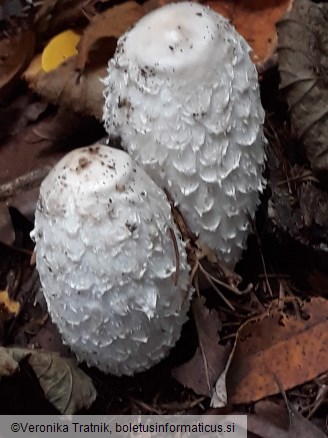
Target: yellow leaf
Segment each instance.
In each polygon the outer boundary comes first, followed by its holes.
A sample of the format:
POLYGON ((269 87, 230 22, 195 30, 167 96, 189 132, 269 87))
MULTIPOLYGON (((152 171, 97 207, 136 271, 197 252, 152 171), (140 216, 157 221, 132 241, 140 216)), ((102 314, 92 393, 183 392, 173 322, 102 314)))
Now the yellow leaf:
POLYGON ((43 71, 49 72, 55 69, 66 60, 71 57, 76 55, 77 51, 76 47, 80 39, 80 35, 72 30, 67 30, 53 37, 43 51, 41 60, 42 66, 43 71))
POLYGON ((20 309, 20 305, 19 302, 11 300, 6 289, 2 291, 0 291, 0 307, 4 307, 7 313, 15 315, 17 315, 20 309))

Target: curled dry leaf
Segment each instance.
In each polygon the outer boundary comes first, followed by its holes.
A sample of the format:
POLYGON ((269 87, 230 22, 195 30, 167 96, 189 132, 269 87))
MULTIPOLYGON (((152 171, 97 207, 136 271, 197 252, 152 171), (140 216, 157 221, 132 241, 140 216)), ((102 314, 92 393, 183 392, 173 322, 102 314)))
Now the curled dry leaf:
POLYGON ((102 92, 103 86, 100 79, 104 77, 106 73, 106 69, 105 65, 92 67, 91 64, 84 72, 81 77, 75 70, 75 56, 69 59, 54 70, 46 73, 42 70, 41 61, 41 55, 38 55, 32 62, 28 68, 24 73, 24 79, 28 82, 29 87, 49 102, 72 110, 76 112, 87 116, 91 115, 100 120, 102 116, 103 98, 102 92))
POLYGON ((258 321, 244 325, 238 335, 238 340, 233 360, 228 373, 228 392, 231 402, 236 404, 243 403, 248 403, 279 392, 276 377, 280 380, 284 389, 287 390, 311 380, 327 370, 328 356, 328 340, 327 336, 328 326, 327 316, 328 310, 328 300, 321 298, 313 298, 311 302, 304 304, 303 309, 309 316, 308 320, 298 319, 292 316, 288 317, 278 310, 274 310, 267 316, 258 321))
MULTIPOLYGON (((106 74, 107 63, 115 51, 116 41, 126 30, 145 14, 146 10, 136 2, 128 1, 96 15, 86 28, 77 47, 78 54, 60 65, 56 69, 46 73, 42 68, 41 55, 36 57, 24 73, 23 77, 32 89, 49 102, 58 105, 71 109, 76 112, 87 116, 92 115, 101 121, 103 105, 103 87, 101 80, 106 74), (76 72, 83 70, 83 74, 76 72)), ((155 3, 152 7, 156 7, 155 3)))
POLYGON ((96 397, 96 391, 90 378, 80 369, 76 366, 75 362, 69 359, 62 358, 56 353, 50 353, 35 349, 15 348, 8 348, 0 347, 0 376, 10 376, 19 370, 19 361, 26 359, 36 375, 43 390, 46 398, 60 413, 68 415, 74 414, 84 408, 88 409, 94 401, 96 397))
MULTIPOLYGON (((113 37, 118 38, 131 26, 144 15, 143 7, 134 1, 129 1, 113 7, 95 16, 89 25, 85 30, 81 39, 77 47, 78 53, 75 63, 76 70, 84 70, 85 66, 87 62, 89 53, 96 43, 101 39, 113 37)), ((108 59, 111 57, 112 53, 109 52, 108 59)))
POLYGON ((7 33, 2 35, 0 39, 0 52, 1 56, 0 63, 0 97, 2 97, 9 91, 11 86, 19 76, 31 59, 33 55, 35 46, 35 35, 32 31, 21 28, 22 29, 16 29, 14 34, 7 33))
MULTIPOLYGON (((324 266, 327 255, 328 241, 328 192, 318 184, 318 180, 310 169, 294 164, 297 157, 299 161, 299 145, 291 137, 289 128, 280 126, 269 114, 267 121, 266 137, 269 141, 270 146, 267 150, 267 163, 270 176, 268 181, 271 193, 268 208, 268 232, 284 236, 285 243, 287 234, 295 241, 304 245, 303 251, 311 250, 314 257, 311 256, 311 263, 312 267, 324 266)), ((309 287, 319 293, 320 289, 309 287)), ((298 255, 301 264, 302 255, 298 255)), ((288 250, 294 251, 287 245, 288 250)))
POLYGON ((314 438, 325 438, 326 436, 322 431, 296 411, 290 409, 288 422, 288 413, 286 409, 272 402, 267 402, 258 410, 255 405, 256 415, 247 415, 247 426, 248 432, 251 432, 262 438, 314 438))
POLYGON ((86 11, 89 0, 42 0, 42 2, 34 2, 37 9, 35 16, 35 28, 38 35, 51 37, 66 28, 72 26, 81 26, 87 24, 86 11))
POLYGON ((201 299, 195 298, 192 304, 192 308, 198 336, 199 345, 193 358, 189 361, 172 370, 173 377, 181 384, 192 389, 196 394, 208 396, 212 394, 213 385, 224 368, 229 354, 230 346, 218 345, 219 337, 218 332, 220 331, 221 325, 216 311, 207 309, 201 299))
POLYGON ((293 0, 220 0, 205 0, 203 3, 209 6, 219 13, 228 18, 242 36, 247 40, 253 51, 252 56, 259 69, 263 70, 273 62, 272 57, 276 49, 277 42, 275 26, 277 22, 286 12, 291 6, 293 0))
POLYGON ((319 175, 327 179, 328 171, 328 42, 327 30, 328 26, 328 4, 324 2, 316 2, 308 0, 299 0, 294 3, 292 10, 277 24, 279 68, 281 79, 281 88, 287 100, 290 111, 293 133, 302 143, 312 168, 319 175))
POLYGON ((11 17, 18 16, 22 15, 23 11, 23 6, 21 0, 1 0, 0 3, 0 20, 6 20, 11 17))
MULTIPOLYGON (((17 134, 9 138, 6 142, 1 145, 0 174, 0 242, 10 245, 14 243, 15 235, 8 210, 9 206, 15 208, 25 217, 32 222, 34 218, 34 213, 36 204, 38 197, 39 186, 42 180, 54 164, 65 152, 61 150, 52 148, 54 141, 50 140, 38 141, 34 142, 28 141, 28 137, 33 134, 34 128, 45 125, 45 120, 41 120, 37 123, 26 126, 17 134)), ((37 115, 38 111, 33 116, 37 115)))

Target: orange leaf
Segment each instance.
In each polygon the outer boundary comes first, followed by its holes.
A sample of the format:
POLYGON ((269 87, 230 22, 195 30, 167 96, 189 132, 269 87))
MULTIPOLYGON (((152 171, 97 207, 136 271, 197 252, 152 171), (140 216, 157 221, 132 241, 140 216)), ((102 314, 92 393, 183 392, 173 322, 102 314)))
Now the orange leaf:
POLYGON ((303 310, 311 316, 307 320, 299 319, 293 316, 289 317, 276 310, 266 317, 255 323, 251 323, 244 325, 238 335, 237 345, 232 363, 228 373, 228 391, 231 402, 236 404, 248 403, 279 392, 275 377, 279 378, 285 390, 292 388, 311 380, 327 370, 328 356, 328 300, 321 298, 314 298, 311 302, 304 305, 303 310))
POLYGON ((247 40, 253 51, 253 61, 257 63, 263 63, 271 57, 276 48, 277 39, 275 25, 282 17, 291 6, 292 0, 227 0, 205 0, 203 3, 229 19, 241 35, 247 40))

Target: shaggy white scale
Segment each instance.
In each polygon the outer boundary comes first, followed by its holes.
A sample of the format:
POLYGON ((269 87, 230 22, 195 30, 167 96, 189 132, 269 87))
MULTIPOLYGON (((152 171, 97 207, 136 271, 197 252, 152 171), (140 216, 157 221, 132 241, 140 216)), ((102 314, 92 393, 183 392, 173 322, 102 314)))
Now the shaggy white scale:
POLYGON ((188 265, 185 246, 171 215, 171 208, 163 192, 150 178, 125 152, 100 145, 74 150, 63 158, 43 181, 35 217, 35 227, 31 235, 36 243, 36 263, 50 314, 66 342, 80 359, 106 372, 118 375, 135 373, 149 368, 161 360, 180 337, 181 328, 187 317, 192 290, 189 283, 190 269, 188 265), (174 245, 177 245, 179 256, 177 261, 174 245), (172 232, 176 238, 173 243, 172 232))
POLYGON ((216 252, 218 258, 233 266, 240 257, 250 229, 249 217, 253 218, 265 183, 262 174, 265 161, 265 139, 263 133, 264 114, 260 99, 257 72, 249 56, 250 49, 247 43, 224 18, 210 9, 195 3, 176 3, 157 9, 140 20, 135 26, 119 39, 115 55, 109 62, 108 75, 105 79, 105 103, 103 117, 105 127, 111 137, 120 137, 124 148, 146 171, 158 185, 167 189, 182 213, 192 232, 198 235, 201 242, 216 252))

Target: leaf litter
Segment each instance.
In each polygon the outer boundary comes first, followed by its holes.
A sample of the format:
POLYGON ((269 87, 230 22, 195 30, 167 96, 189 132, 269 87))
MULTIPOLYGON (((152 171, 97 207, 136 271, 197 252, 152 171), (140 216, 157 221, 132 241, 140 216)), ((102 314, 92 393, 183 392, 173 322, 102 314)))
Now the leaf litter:
POLYGON ((217 313, 215 309, 210 310, 206 308, 202 299, 197 297, 193 301, 192 305, 193 317, 195 321, 198 338, 198 347, 195 354, 191 360, 172 370, 172 374, 175 379, 183 385, 192 389, 197 395, 211 395, 213 386, 224 367, 231 347, 218 344, 219 338, 218 334, 221 328, 221 325, 217 313))
POLYGON ((75 361, 61 357, 56 353, 45 352, 38 350, 19 348, 0 347, 0 377, 10 376, 19 370, 19 362, 26 358, 36 375, 45 394, 45 397, 60 413, 68 415, 74 414, 84 408, 88 409, 96 398, 96 391, 91 379, 81 370, 77 367, 75 361))
POLYGON ((252 414, 248 416, 248 431, 253 433, 262 438, 324 438, 328 435, 325 434, 317 427, 297 412, 293 410, 290 410, 289 415, 289 420, 287 425, 280 421, 277 425, 277 418, 284 419, 288 418, 288 411, 280 406, 275 405, 273 402, 268 407, 270 411, 268 416, 252 414), (274 419, 272 414, 275 414, 274 419))
POLYGON ((328 340, 327 336, 328 326, 327 316, 328 312, 328 300, 321 298, 314 298, 309 302, 304 304, 301 309, 306 315, 306 319, 300 319, 294 315, 287 315, 275 306, 263 317, 257 322, 252 321, 241 328, 238 334, 237 345, 229 371, 229 379, 230 401, 235 404, 248 403, 279 392, 276 382, 277 376, 282 383, 284 389, 288 390, 313 379, 326 371, 328 360, 328 340))
POLYGON ((0 64, 0 97, 2 98, 10 92, 11 88, 18 79, 21 73, 31 60, 34 53, 35 45, 35 35, 33 31, 27 29, 15 27, 14 29, 11 29, 12 35, 5 32, 0 33, 0 51, 1 55, 0 64))
MULTIPOLYGON (((177 346, 168 359, 151 370, 133 378, 114 378, 89 369, 86 375, 76 366, 47 315, 45 304, 40 297, 39 286, 26 273, 33 268, 28 267, 32 246, 27 233, 33 220, 34 202, 26 210, 24 206, 32 190, 26 190, 22 181, 51 164, 54 157, 83 144, 80 134, 86 115, 100 120, 102 115, 102 86, 99 79, 104 75, 108 60, 114 51, 117 38, 143 14, 163 4, 167 0, 152 0, 141 5, 128 1, 115 6, 109 2, 81 1, 66 1, 67 8, 62 9, 62 0, 46 0, 32 12, 37 38, 38 52, 23 76, 31 89, 44 99, 30 98, 23 87, 21 100, 16 102, 17 123, 11 125, 2 118, 0 187, 3 192, 9 188, 0 209, 6 246, 0 244, 0 290, 5 291, 4 278, 12 269, 24 272, 17 294, 1 295, 5 309, 13 309, 12 304, 19 303, 19 310, 0 319, 2 373, 18 372, 20 360, 28 361, 37 376, 48 365, 51 370, 50 380, 56 382, 53 392, 41 381, 47 398, 62 412, 74 412, 91 405, 95 398, 94 385, 98 387, 98 397, 89 412, 120 413, 210 412, 210 398, 213 406, 225 406, 226 412, 234 412, 233 405, 238 404, 244 412, 254 412, 249 415, 250 431, 259 436, 303 437, 321 436, 317 428, 292 407, 289 424, 274 420, 282 417, 281 390, 277 384, 278 379, 289 400, 293 400, 300 387, 309 405, 298 405, 310 416, 324 420, 321 408, 326 402, 327 369, 326 324, 326 289, 323 284, 327 259, 320 252, 323 262, 314 272, 308 247, 303 248, 308 257, 298 259, 297 233, 282 234, 282 223, 289 221, 283 232, 299 227, 308 239, 320 240, 326 229, 321 201, 318 209, 308 203, 314 188, 320 188, 318 179, 312 179, 308 188, 298 193, 299 203, 291 204, 287 192, 291 189, 292 196, 299 188, 299 174, 309 182, 311 175, 298 153, 298 167, 290 164, 291 142, 283 142, 279 132, 288 132, 288 116, 276 102, 279 94, 276 79, 275 37, 269 41, 273 25, 291 2, 268 2, 267 8, 263 8, 263 2, 208 2, 216 9, 222 7, 238 29, 250 32, 246 37, 258 57, 263 97, 267 92, 267 113, 276 116, 278 129, 266 123, 266 130, 271 129, 269 152, 275 138, 286 154, 282 169, 295 172, 287 177, 287 190, 280 198, 279 210, 268 220, 264 202, 259 218, 262 228, 257 238, 250 237, 249 247, 237 269, 245 293, 237 295, 238 288, 229 282, 229 274, 222 272, 222 279, 209 272, 204 277, 211 280, 194 301, 191 316, 194 324, 188 324, 177 346), (50 38, 72 27, 82 34, 77 54, 46 73, 42 67, 42 49, 50 38), (295 254, 296 272, 311 280, 312 290, 287 268, 287 255, 283 254, 284 242, 295 254), (23 226, 15 219, 8 229, 14 210, 29 218, 29 226, 23 226), (268 33, 263 36, 264 26, 247 26, 257 20, 268 25, 268 33), (69 383, 64 389, 57 383, 60 375, 69 383), (311 221, 310 209, 315 216, 315 226, 306 228, 311 221), (265 416, 256 402, 267 403, 265 416), (75 116, 67 123, 69 111, 75 116), (294 217, 300 217, 303 221, 293 223, 294 217), (302 211, 292 216, 300 204, 302 211), (59 107, 57 114, 52 105, 59 107), (313 279, 314 274, 321 287, 313 279)), ((12 84, 22 85, 19 78, 26 60, 18 59, 17 65, 0 75, 4 91, 11 98, 14 94, 12 84)), ((270 183, 273 193, 283 187, 280 174, 272 172, 270 183)), ((103 134, 96 122, 89 130, 99 139, 103 134)), ((0 111, 10 120, 10 105, 3 105, 0 111)), ((34 194, 36 198, 39 181, 35 180, 34 194)), ((204 260, 211 264, 211 256, 204 254, 204 260)), ((204 272, 206 263, 201 263, 204 272)))

